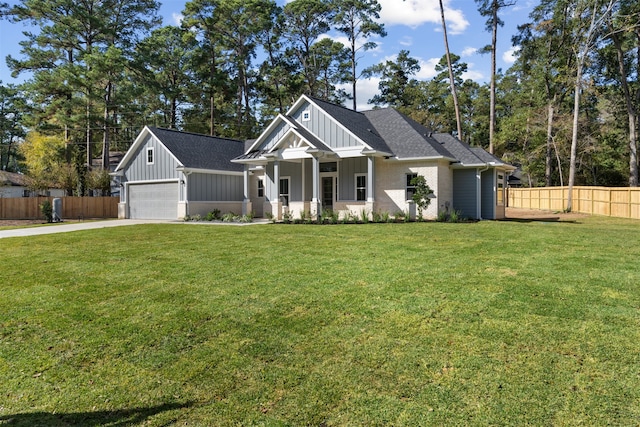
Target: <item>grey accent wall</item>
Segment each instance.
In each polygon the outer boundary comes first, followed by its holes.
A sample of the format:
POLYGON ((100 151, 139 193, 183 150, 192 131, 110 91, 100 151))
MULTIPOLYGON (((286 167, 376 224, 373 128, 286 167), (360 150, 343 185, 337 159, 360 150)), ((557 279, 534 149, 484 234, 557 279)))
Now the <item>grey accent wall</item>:
POLYGON ((273 147, 284 135, 291 127, 287 122, 281 121, 278 125, 267 137, 263 143, 259 148, 261 150, 267 150, 273 147))
POLYGON ((358 158, 351 158, 343 159, 339 164, 338 169, 339 173, 338 178, 338 190, 339 200, 355 200, 355 174, 365 174, 368 172, 367 159, 366 157, 360 157, 358 158))
POLYGON ((290 177, 290 189, 289 187, 290 195, 290 201, 302 201, 302 178, 301 163, 296 163, 280 161, 280 178, 286 177, 290 177))
POLYGON ((179 173, 176 169, 179 165, 175 158, 166 149, 163 145, 156 140, 153 136, 149 135, 134 154, 133 159, 127 166, 124 172, 126 181, 146 181, 175 179, 179 179, 179 173), (154 147, 154 165, 147 165, 147 148, 154 147))
POLYGON ((462 217, 473 218, 477 218, 477 192, 476 169, 457 169, 453 171, 453 209, 460 211, 462 217))
POLYGON ((331 148, 357 147, 362 145, 353 136, 348 133, 323 111, 319 109, 315 106, 305 101, 299 108, 292 112, 291 116, 301 125, 305 127, 331 148), (307 110, 310 112, 310 121, 302 121, 302 113, 307 110))
POLYGON ((188 176, 188 201, 242 201, 244 196, 243 191, 243 184, 244 186, 243 176, 216 174, 210 174, 194 173, 188 176))
MULTIPOLYGON (((280 178, 289 177, 290 179, 290 201, 301 201, 302 195, 302 173, 301 164, 299 163, 280 161, 279 166, 280 178)), ((271 195, 277 195, 279 191, 279 183, 274 183, 274 168, 273 163, 268 163, 265 168, 265 201, 276 201, 271 195)))
POLYGON ((481 174, 481 214, 483 219, 495 219, 495 203, 494 199, 495 173, 495 169, 489 169, 481 174))

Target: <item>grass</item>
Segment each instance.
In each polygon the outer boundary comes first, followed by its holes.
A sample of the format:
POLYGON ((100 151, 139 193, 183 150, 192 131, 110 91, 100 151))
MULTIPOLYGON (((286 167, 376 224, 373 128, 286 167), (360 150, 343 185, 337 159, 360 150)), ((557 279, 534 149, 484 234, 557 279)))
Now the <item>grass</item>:
POLYGON ((640 421, 640 315, 639 222, 593 217, 574 223, 514 222, 377 224, 336 226, 266 225, 248 227, 145 225, 1 241, 2 273, 0 307, 0 425, 215 425, 219 426, 378 425, 637 425, 640 421))

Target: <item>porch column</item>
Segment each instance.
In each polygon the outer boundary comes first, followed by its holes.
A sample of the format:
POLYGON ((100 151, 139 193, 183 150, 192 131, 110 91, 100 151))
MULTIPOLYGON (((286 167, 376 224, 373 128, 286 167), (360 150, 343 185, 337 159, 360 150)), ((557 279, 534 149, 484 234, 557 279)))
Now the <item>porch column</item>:
POLYGON ((375 158, 372 156, 368 156, 367 159, 368 172, 367 175, 367 194, 366 209, 369 213, 370 217, 372 217, 375 207, 375 158))
POLYGON ((322 207, 319 198, 319 183, 320 179, 319 158, 313 156, 312 159, 312 199, 310 205, 310 212, 312 217, 318 218, 321 214, 322 207))
POLYGON ((250 186, 249 184, 250 180, 249 169, 249 165, 245 164, 244 166, 243 183, 244 184, 243 189, 243 196, 244 194, 242 209, 242 215, 249 215, 252 211, 252 204, 250 198, 250 186))
POLYGON ((273 174, 274 184, 270 195, 271 205, 273 217, 278 220, 282 220, 282 205, 280 200, 279 191, 280 172, 279 169, 279 161, 275 160, 273 166, 273 174))

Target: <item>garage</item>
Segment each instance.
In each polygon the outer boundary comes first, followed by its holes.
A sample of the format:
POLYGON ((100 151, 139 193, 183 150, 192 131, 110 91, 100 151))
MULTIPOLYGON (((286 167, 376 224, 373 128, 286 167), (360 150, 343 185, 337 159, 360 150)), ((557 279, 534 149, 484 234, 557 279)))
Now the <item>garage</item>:
POLYGON ((163 182, 165 183, 141 184, 132 184, 128 186, 129 212, 129 218, 136 219, 168 219, 175 220, 178 216, 178 207, 179 190, 177 182, 163 182))

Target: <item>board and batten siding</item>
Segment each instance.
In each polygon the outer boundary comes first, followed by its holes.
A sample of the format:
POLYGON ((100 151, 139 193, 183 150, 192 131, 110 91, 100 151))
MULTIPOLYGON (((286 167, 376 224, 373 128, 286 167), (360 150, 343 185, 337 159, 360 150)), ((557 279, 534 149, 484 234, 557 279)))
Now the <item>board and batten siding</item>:
POLYGON ((461 217, 472 218, 477 218, 477 184, 476 169, 458 169, 453 171, 453 187, 455 190, 453 194, 453 209, 460 211, 461 217))
POLYGON ((266 136, 265 140, 258 149, 263 150, 269 150, 275 146, 287 132, 291 129, 291 125, 284 121, 280 121, 273 131, 266 136))
POLYGON ((318 108, 314 105, 308 102, 304 102, 300 107, 293 111, 291 115, 295 121, 306 128, 326 144, 333 149, 353 147, 357 147, 362 145, 354 136, 350 134, 334 120, 323 111, 318 108), (302 115, 304 111, 309 111, 311 118, 307 121, 302 121, 302 115))
MULTIPOLYGON (((290 178, 289 187, 289 201, 301 201, 302 197, 302 169, 300 163, 295 163, 280 161, 279 164, 279 178, 290 178)), ((279 194, 279 183, 274 183, 274 167, 273 163, 269 163, 265 168, 264 182, 265 188, 265 201, 276 202, 279 194)))
POLYGON ((136 151, 132 160, 126 168, 124 174, 127 182, 152 181, 157 181, 179 179, 180 174, 176 169, 179 165, 174 156, 160 143, 153 136, 149 135, 136 151), (147 149, 151 147, 154 149, 154 163, 150 165, 147 164, 147 149))
POLYGON ((495 201, 496 173, 495 169, 490 169, 481 173, 481 216, 485 219, 494 219, 495 215, 496 201, 495 201))
MULTIPOLYGON (((361 157, 359 158, 347 158, 339 162, 338 169, 338 192, 339 200, 344 201, 355 200, 355 174, 367 174, 368 170, 367 157, 361 157)), ((367 189, 367 193, 373 190, 371 189, 367 189)))
POLYGON ((243 190, 243 175, 219 174, 212 174, 194 173, 188 176, 188 201, 242 201, 244 197, 243 190))

